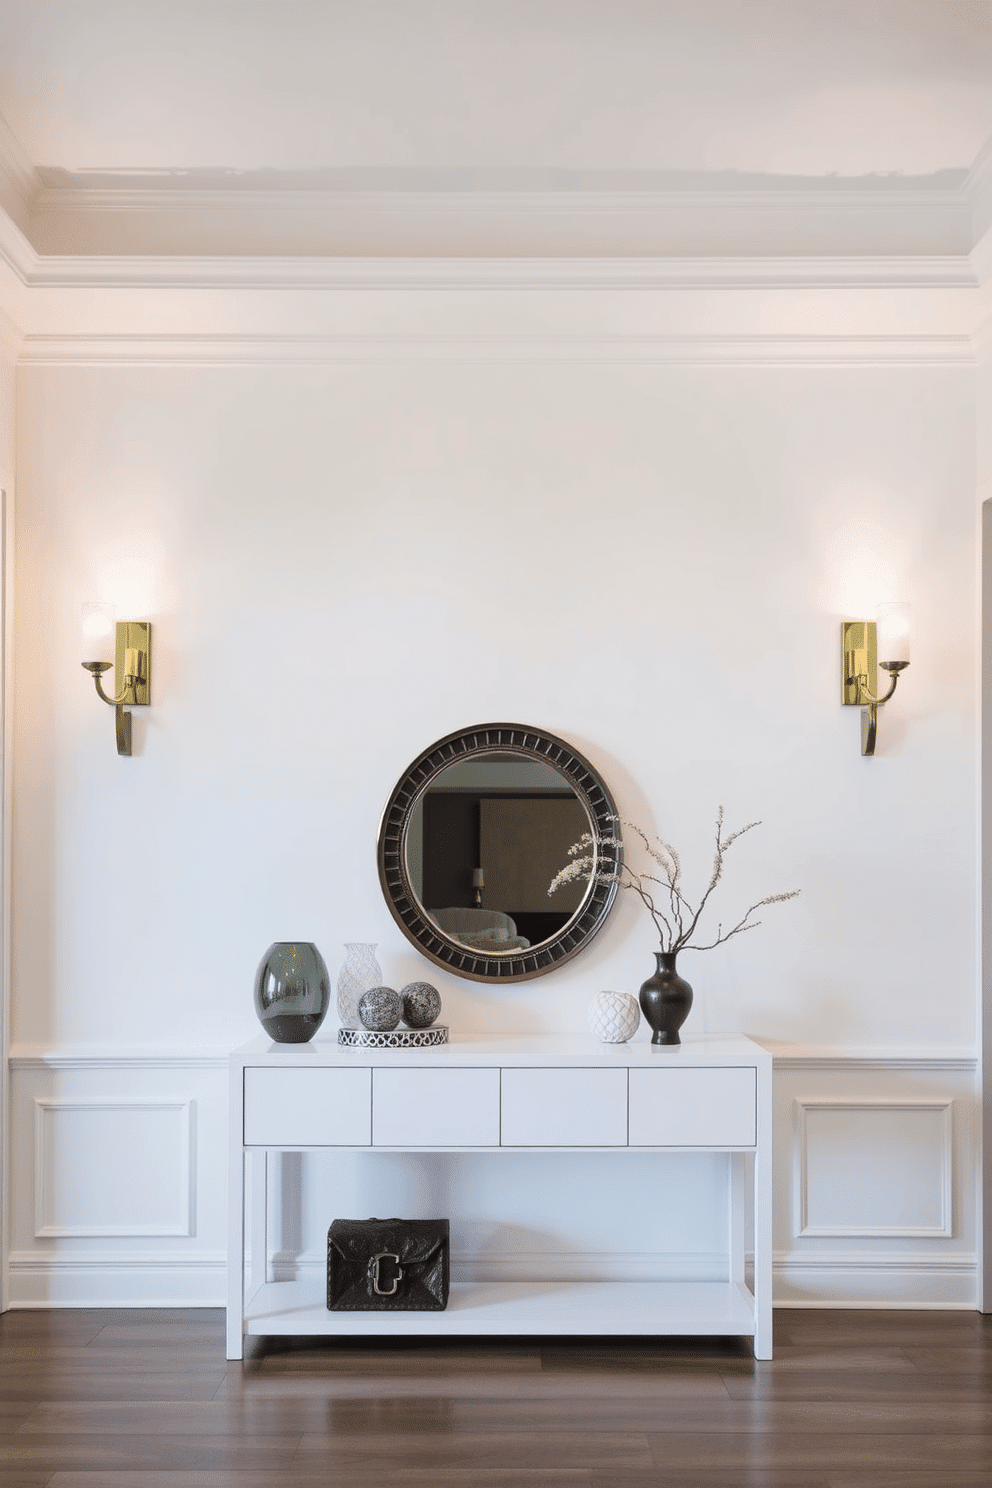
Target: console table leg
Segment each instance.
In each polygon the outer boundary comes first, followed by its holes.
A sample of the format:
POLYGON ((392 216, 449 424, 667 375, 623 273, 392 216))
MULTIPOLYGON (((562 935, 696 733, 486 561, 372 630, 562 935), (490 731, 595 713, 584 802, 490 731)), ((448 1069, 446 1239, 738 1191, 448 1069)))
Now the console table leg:
POLYGON ((753 1232, 755 1329, 754 1352, 756 1359, 771 1359, 773 1355, 773 1197, 772 1174, 772 1083, 770 1079, 758 1082, 757 1122, 757 1141, 754 1158, 754 1228, 753 1232))
POLYGON ((729 1190, 729 1281, 743 1287, 746 1283, 746 1267, 747 1225, 749 1204, 747 1183, 749 1158, 742 1154, 728 1154, 729 1174, 728 1184, 729 1190))
POLYGON ((244 1180, 245 1154, 239 1143, 229 1154, 229 1195, 226 1328, 226 1358, 233 1360, 243 1358, 244 1270, 245 1239, 244 1218, 244 1180))

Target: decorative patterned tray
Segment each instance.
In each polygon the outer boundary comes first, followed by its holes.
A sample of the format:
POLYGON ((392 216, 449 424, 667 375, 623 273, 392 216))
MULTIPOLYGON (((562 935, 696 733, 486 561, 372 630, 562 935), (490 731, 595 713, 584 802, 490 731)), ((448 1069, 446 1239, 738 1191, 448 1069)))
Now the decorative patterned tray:
POLYGON ((361 1028, 339 1028, 337 1041, 341 1046, 380 1049, 430 1048, 445 1044, 448 1040, 449 1029, 447 1025, 436 1025, 423 1029, 398 1029, 387 1032, 372 1031, 361 1028))

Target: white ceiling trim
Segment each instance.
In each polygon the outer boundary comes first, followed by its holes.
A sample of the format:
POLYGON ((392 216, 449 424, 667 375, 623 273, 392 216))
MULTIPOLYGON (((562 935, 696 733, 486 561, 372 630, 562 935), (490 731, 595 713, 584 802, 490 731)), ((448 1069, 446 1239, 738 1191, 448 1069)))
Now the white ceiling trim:
POLYGON ((4 118, 0 114, 0 205, 26 230, 33 202, 37 199, 42 188, 38 173, 4 118))
POLYGON ((886 336, 743 335, 738 337, 642 335, 497 337, 481 335, 455 337, 424 334, 404 336, 299 335, 295 336, 171 335, 26 335, 19 356, 20 366, 266 366, 407 364, 554 364, 773 367, 917 366, 974 367, 977 353, 973 337, 961 335, 886 336))
POLYGON ((972 242, 977 248, 983 237, 987 237, 992 226, 992 135, 983 147, 970 170, 962 188, 962 193, 969 203, 972 215, 972 242))
POLYGON ((793 257, 968 254, 975 242, 978 210, 969 191, 826 183, 748 189, 483 191, 479 190, 269 190, 160 187, 43 188, 32 201, 28 220, 18 219, 33 247, 42 255, 276 255, 392 257, 456 256, 513 257, 708 256, 793 257))
POLYGON ((44 256, 37 254, 16 226, 0 212, 0 255, 25 288, 65 289, 80 288, 248 290, 257 289, 315 290, 403 289, 407 290, 594 289, 610 290, 831 288, 976 289, 980 285, 976 266, 967 255, 856 257, 718 257, 708 258, 620 257, 571 258, 409 257, 282 257, 44 256))

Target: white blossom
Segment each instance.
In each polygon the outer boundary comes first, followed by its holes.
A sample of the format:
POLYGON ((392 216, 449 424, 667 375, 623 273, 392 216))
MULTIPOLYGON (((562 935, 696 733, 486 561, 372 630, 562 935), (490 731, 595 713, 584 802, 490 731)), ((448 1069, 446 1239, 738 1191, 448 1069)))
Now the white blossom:
POLYGON ((624 845, 623 837, 585 833, 566 852, 572 860, 557 873, 549 888, 549 896, 563 885, 581 877, 603 883, 614 883, 635 893, 648 911, 658 933, 661 951, 673 953, 683 949, 708 950, 742 932, 755 928, 762 922, 751 918, 760 908, 798 897, 799 889, 770 895, 754 903, 729 930, 724 931, 722 922, 718 922, 715 938, 703 944, 695 944, 693 939, 708 901, 722 877, 726 855, 732 844, 761 823, 755 820, 728 834, 724 830, 724 811, 721 805, 716 816, 714 857, 707 887, 695 907, 682 892, 682 864, 676 849, 658 835, 651 839, 638 824, 614 815, 608 819, 630 830, 651 866, 636 872, 625 860, 612 869, 603 866, 616 856, 614 852, 602 853, 602 849, 618 849, 624 845))

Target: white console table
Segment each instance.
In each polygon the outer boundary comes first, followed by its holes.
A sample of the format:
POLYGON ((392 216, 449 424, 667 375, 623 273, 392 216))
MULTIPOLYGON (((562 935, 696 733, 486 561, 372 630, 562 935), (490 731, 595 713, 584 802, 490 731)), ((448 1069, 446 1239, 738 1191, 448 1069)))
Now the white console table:
POLYGON ((653 1050, 648 1042, 602 1046, 589 1035, 461 1037, 436 1050, 379 1051, 342 1048, 331 1042, 278 1046, 262 1036, 231 1054, 230 1184, 227 1357, 242 1358, 244 1335, 753 1335, 756 1358, 772 1357, 771 1255, 771 1055, 744 1037, 688 1037, 676 1048, 653 1050), (448 1309, 439 1313, 328 1312, 323 1283, 266 1279, 264 1153, 329 1148, 374 1151, 520 1152, 641 1151, 730 1154, 728 1264, 726 1281, 452 1283, 448 1309), (753 1286, 744 1279, 748 1244, 753 1252, 753 1286), (250 1200, 246 1209, 246 1168, 254 1163, 250 1200))

